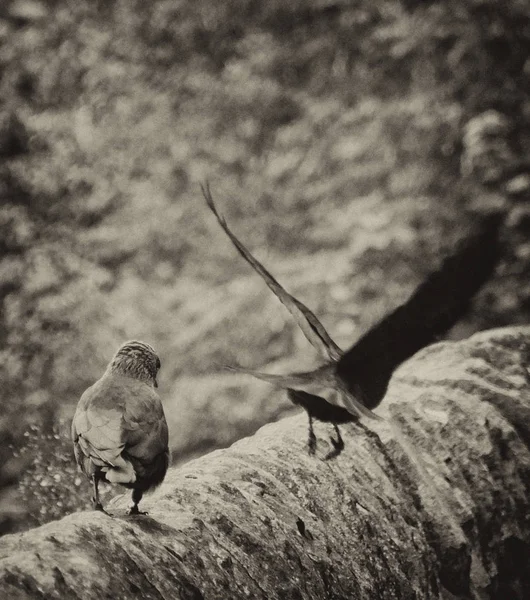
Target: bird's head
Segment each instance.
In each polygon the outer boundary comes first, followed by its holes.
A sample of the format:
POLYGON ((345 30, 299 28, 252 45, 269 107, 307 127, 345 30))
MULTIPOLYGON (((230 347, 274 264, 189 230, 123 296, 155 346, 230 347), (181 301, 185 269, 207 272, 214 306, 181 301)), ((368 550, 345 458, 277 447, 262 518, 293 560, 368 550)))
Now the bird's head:
POLYGON ((117 373, 143 381, 151 385, 156 388, 158 385, 156 377, 161 366, 160 360, 155 351, 149 344, 139 341, 129 341, 122 345, 118 350, 109 364, 108 371, 117 373))

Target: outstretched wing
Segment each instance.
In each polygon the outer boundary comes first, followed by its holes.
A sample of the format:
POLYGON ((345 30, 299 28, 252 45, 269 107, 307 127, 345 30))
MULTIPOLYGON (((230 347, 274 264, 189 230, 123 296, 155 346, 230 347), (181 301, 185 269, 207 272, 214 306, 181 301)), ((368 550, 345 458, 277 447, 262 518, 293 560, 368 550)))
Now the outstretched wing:
POLYGON ((349 350, 342 356, 337 365, 337 373, 354 395, 356 386, 362 390, 365 404, 370 409, 378 405, 385 393, 393 371, 404 361, 422 348, 431 343, 453 326, 466 312, 472 298, 491 275, 500 256, 499 230, 503 214, 495 213, 483 218, 474 233, 457 248, 456 252, 445 260, 439 270, 431 275, 420 285, 407 302, 400 306, 370 330, 349 350))
POLYGON ((284 375, 269 374, 254 370, 230 366, 225 368, 231 371, 252 376, 268 383, 278 388, 287 389, 292 401, 303 406, 317 418, 321 420, 333 422, 337 413, 335 407, 345 410, 352 416, 363 416, 373 419, 380 419, 373 412, 365 407, 362 402, 342 386, 336 379, 334 372, 336 363, 328 363, 310 372, 293 373, 284 375), (318 417, 316 408, 318 406, 318 417))
POLYGON ((247 369, 242 367, 226 366, 225 368, 233 372, 252 376, 279 388, 287 388, 292 387, 300 390, 309 391, 307 388, 311 385, 314 377, 314 372, 302 373, 295 373, 284 375, 270 374, 255 370, 247 369))
POLYGON ((329 335, 322 324, 310 309, 284 289, 281 285, 267 270, 247 249, 231 231, 222 215, 217 211, 208 183, 204 186, 200 186, 208 206, 235 247, 241 255, 262 278, 274 294, 287 309, 293 317, 309 342, 321 355, 332 360, 337 360, 342 354, 341 350, 329 335))
POLYGON ((404 361, 446 332, 464 315, 472 298, 492 273, 500 255, 498 234, 504 213, 496 213, 482 218, 474 233, 459 246, 454 254, 445 260, 439 270, 427 278, 406 303, 396 309, 370 330, 349 350, 345 353, 336 345, 312 311, 287 292, 277 281, 250 253, 229 229, 227 224, 216 208, 208 185, 201 187, 207 204, 238 251, 261 277, 289 311, 311 344, 331 361, 337 380, 330 381, 329 373, 322 379, 322 368, 306 374, 274 375, 237 368, 233 370, 251 375, 279 387, 290 389, 290 397, 297 390, 301 392, 300 398, 317 400, 325 404, 335 404, 335 392, 340 392, 342 402, 351 413, 373 415, 370 410, 378 405, 384 396, 393 371, 404 361), (324 388, 332 394, 322 393, 324 388))

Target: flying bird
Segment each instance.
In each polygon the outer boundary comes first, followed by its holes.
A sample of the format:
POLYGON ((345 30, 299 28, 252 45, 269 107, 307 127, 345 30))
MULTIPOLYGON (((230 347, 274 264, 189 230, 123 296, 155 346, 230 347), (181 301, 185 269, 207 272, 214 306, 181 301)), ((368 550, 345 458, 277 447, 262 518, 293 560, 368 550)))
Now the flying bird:
POLYGON ((229 228, 227 222, 216 207, 208 183, 201 188, 208 206, 239 253, 261 277, 294 318, 307 339, 318 352, 324 361, 322 365, 309 372, 297 372, 285 375, 269 374, 239 367, 227 367, 233 371, 250 375, 287 391, 289 399, 306 410, 309 418, 308 451, 313 455, 316 449, 316 438, 313 427, 313 419, 333 424, 337 439, 330 438, 333 448, 326 458, 334 458, 344 449, 344 443, 337 425, 358 420, 362 416, 373 419, 380 419, 372 410, 377 407, 385 395, 392 373, 401 363, 448 331, 466 312, 472 298, 493 272, 500 255, 499 232, 503 214, 498 212, 483 216, 472 234, 457 247, 452 255, 445 259, 438 271, 434 272, 422 283, 405 303, 398 307, 367 332, 345 353, 333 340, 313 312, 285 289, 247 249, 229 228))
POLYGON ((81 470, 93 484, 94 495, 92 499, 94 509, 103 511, 98 489, 99 482, 116 483, 132 490, 133 505, 128 514, 147 514, 139 512, 138 505, 144 493, 162 483, 169 464, 168 429, 161 400, 154 388, 158 387, 156 378, 161 365, 159 357, 150 345, 139 341, 129 341, 121 346, 112 359, 102 377, 84 392, 78 404, 72 423, 72 437, 76 462, 81 470))

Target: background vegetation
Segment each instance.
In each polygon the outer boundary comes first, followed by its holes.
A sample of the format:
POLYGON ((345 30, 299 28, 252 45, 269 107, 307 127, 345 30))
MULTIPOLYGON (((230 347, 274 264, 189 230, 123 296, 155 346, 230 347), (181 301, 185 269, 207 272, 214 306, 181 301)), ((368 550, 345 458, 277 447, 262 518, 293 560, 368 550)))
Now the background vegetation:
POLYGON ((153 343, 162 358, 161 391, 170 423, 173 457, 176 462, 229 443, 291 410, 282 394, 273 394, 267 386, 225 375, 218 366, 235 362, 248 366, 280 369, 309 366, 314 356, 275 299, 235 253, 207 211, 198 184, 207 179, 234 230, 285 285, 314 309, 344 348, 411 291, 465 233, 473 217, 469 211, 503 204, 507 209, 506 254, 495 279, 477 299, 472 316, 452 335, 461 336, 482 327, 527 321, 530 309, 529 174, 530 121, 529 78, 530 10, 526 0, 456 0, 423 2, 388 0, 299 0, 295 2, 242 0, 13 0, 0 6, 0 432, 0 525, 3 532, 43 522, 89 504, 89 489, 73 466, 67 423, 82 391, 99 377, 116 348, 126 339, 137 338, 153 343))

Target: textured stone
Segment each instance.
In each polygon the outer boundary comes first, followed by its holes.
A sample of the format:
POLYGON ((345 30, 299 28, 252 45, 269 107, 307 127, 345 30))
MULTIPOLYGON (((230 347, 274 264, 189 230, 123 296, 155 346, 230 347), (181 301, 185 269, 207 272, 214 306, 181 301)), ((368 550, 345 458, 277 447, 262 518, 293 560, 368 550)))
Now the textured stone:
MULTIPOLYGON (((331 598, 526 598, 530 592, 530 570, 527 563, 530 545, 530 392, 528 366, 530 327, 514 327, 480 333, 465 341, 437 343, 423 350, 396 371, 386 398, 379 410, 385 421, 344 426, 345 451, 336 461, 322 461, 329 444, 320 441, 317 458, 306 455, 306 419, 300 415, 264 427, 254 436, 170 471, 162 487, 144 502, 149 516, 125 517, 126 498, 119 498, 108 506, 114 517, 99 513, 78 513, 26 533, 4 537, 0 543, 0 596, 7 598, 129 598, 331 598)), ((321 424, 316 433, 325 438, 328 428, 321 424)))

